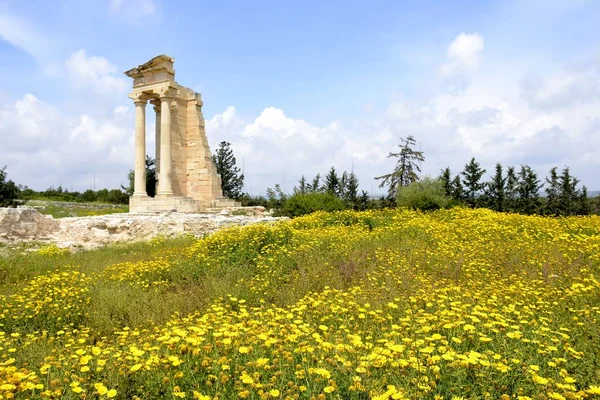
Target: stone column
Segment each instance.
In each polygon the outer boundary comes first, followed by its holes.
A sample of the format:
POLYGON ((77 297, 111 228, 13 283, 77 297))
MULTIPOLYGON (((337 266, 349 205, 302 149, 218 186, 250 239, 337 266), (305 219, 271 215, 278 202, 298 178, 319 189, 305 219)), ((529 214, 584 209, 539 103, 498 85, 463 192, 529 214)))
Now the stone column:
POLYGON ((145 109, 147 102, 147 97, 143 94, 139 94, 134 98, 134 102, 136 110, 135 131, 135 159, 134 182, 134 196, 147 196, 146 187, 146 165, 145 161, 146 155, 145 124, 145 109))
POLYGON ((161 119, 160 128, 161 135, 160 146, 160 160, 159 183, 159 188, 158 195, 169 196, 173 196, 172 185, 172 165, 171 142, 171 104, 172 96, 169 90, 164 90, 160 96, 161 108, 160 121, 161 119))
POLYGON ((158 174, 160 170, 160 146, 161 140, 160 142, 161 136, 161 113, 160 100, 152 100, 153 108, 155 112, 155 154, 156 169, 157 175, 158 180, 158 174))

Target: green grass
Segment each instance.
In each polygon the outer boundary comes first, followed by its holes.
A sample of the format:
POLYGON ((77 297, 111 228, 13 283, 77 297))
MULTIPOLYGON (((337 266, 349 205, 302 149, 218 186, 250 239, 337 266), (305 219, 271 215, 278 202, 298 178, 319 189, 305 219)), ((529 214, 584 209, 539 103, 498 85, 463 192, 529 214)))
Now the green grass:
POLYGON ((50 202, 37 200, 28 200, 25 204, 33 206, 42 206, 45 208, 37 210, 43 215, 50 215, 54 218, 79 217, 105 215, 119 213, 125 213, 129 212, 129 205, 117 205, 105 203, 77 203, 73 204, 68 202, 62 202, 51 200, 50 202), (109 207, 95 207, 95 205, 100 205, 107 206, 109 207))

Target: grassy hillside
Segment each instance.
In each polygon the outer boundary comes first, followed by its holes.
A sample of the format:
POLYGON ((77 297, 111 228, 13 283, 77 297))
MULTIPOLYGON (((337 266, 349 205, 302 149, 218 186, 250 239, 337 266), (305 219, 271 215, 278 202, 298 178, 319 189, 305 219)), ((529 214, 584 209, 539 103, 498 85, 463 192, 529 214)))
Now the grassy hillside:
POLYGON ((136 398, 258 399, 301 398, 329 399, 478 398, 587 398, 600 392, 600 217, 547 218, 500 214, 485 210, 454 209, 428 214, 405 211, 319 213, 272 225, 227 229, 200 240, 185 238, 68 254, 51 246, 29 254, 14 253, 0 260, 0 396, 21 398, 38 397, 75 399, 136 398))

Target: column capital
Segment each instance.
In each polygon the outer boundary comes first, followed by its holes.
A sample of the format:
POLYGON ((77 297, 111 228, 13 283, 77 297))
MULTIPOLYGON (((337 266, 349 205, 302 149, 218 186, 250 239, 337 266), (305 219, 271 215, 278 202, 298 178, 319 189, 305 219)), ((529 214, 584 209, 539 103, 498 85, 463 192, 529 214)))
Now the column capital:
POLYGON ((149 102, 153 105, 154 112, 158 114, 161 112, 161 103, 160 99, 154 99, 149 102))
POLYGON ((133 100, 135 104, 146 104, 149 99, 149 96, 145 93, 141 91, 135 91, 131 93, 127 96, 133 100))
POLYGON ((168 86, 164 86, 166 87, 163 87, 158 90, 160 99, 171 99, 175 96, 176 92, 176 90, 175 89, 168 86))

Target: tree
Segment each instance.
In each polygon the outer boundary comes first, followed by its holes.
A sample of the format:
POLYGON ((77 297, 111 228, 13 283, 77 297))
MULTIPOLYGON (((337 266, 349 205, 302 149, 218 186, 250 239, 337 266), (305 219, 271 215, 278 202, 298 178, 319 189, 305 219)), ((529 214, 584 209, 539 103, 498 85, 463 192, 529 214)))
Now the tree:
POLYGON ((537 178, 537 175, 528 165, 523 165, 519 173, 518 194, 519 194, 518 201, 518 211, 529 215, 535 213, 539 207, 539 189, 543 186, 537 178))
POLYGON ((279 184, 275 184, 274 189, 268 187, 266 191, 267 195, 267 208, 272 209, 281 209, 285 203, 287 199, 287 195, 283 192, 279 184))
POLYGON ((359 184, 358 179, 354 172, 351 172, 348 177, 347 182, 346 189, 344 195, 344 199, 351 208, 356 209, 358 202, 358 194, 359 184))
POLYGON ((592 213, 592 207, 589 197, 588 199, 588 194, 587 187, 583 186, 580 193, 578 204, 578 214, 583 215, 588 215, 592 213))
POLYGON ((20 197, 20 190, 18 186, 11 180, 7 180, 6 166, 0 169, 0 207, 14 207, 18 204, 18 200, 20 197))
POLYGON ((344 171, 340 179, 339 178, 338 194, 337 194, 341 199, 345 199, 349 177, 346 171, 344 171))
MULTIPOLYGON (((146 169, 146 191, 149 197, 154 197, 156 193, 156 185, 157 181, 156 176, 156 164, 154 159, 146 155, 145 165, 146 169)), ((128 188, 121 185, 121 189, 129 196, 133 195, 135 189, 135 185, 134 181, 135 175, 134 170, 130 170, 128 174, 128 188)))
POLYGON ((474 156, 469 163, 465 165, 465 170, 461 173, 464 177, 462 181, 466 192, 466 201, 471 207, 475 207, 478 202, 478 197, 480 193, 485 187, 485 183, 481 181, 482 176, 485 174, 486 170, 481 168, 479 163, 475 161, 474 156))
POLYGON ((493 210, 501 212, 505 211, 506 189, 506 180, 508 179, 503 176, 503 169, 501 164, 497 163, 495 167, 495 173, 491 181, 487 183, 485 189, 485 193, 486 199, 489 205, 493 210))
POLYGON ((506 211, 518 211, 518 206, 517 202, 518 194, 518 180, 517 176, 515 172, 515 167, 511 166, 507 168, 506 184, 505 195, 505 205, 506 211))
POLYGON ((313 180, 312 185, 309 185, 310 187, 309 191, 312 192, 319 192, 321 191, 320 180, 320 174, 318 173, 313 180))
POLYGON ((398 158, 394 172, 374 178, 382 181, 379 187, 388 186, 388 197, 396 199, 399 188, 408 186, 410 184, 419 180, 419 173, 421 172, 420 165, 425 159, 422 151, 417 151, 412 148, 417 144, 413 136, 409 135, 406 139, 401 138, 400 152, 396 153, 390 152, 387 158, 394 157, 398 158))
POLYGON ((464 189, 462 185, 461 180, 459 175, 456 175, 454 179, 452 181, 452 189, 451 196, 454 200, 459 201, 463 201, 464 199, 464 189))
POLYGON ((559 197, 561 190, 558 178, 557 167, 553 167, 550 171, 549 175, 546 179, 547 186, 545 190, 546 194, 546 214, 553 215, 559 215, 560 211, 559 197))
POLYGON ((236 165, 236 159, 231 148, 231 144, 225 141, 219 142, 219 147, 213 156, 213 160, 216 165, 217 172, 221 177, 221 186, 224 196, 233 199, 239 199, 242 195, 244 176, 236 165))
POLYGON ((451 197, 452 195, 452 181, 451 172, 449 167, 448 167, 441 171, 441 174, 439 178, 440 182, 441 182, 445 192, 445 195, 451 197))
POLYGON ((363 190, 357 200, 357 204, 356 209, 360 211, 362 211, 366 210, 370 208, 370 199, 368 193, 368 192, 363 190))
POLYGON ((569 167, 565 167, 559 177, 560 194, 558 199, 560 212, 563 215, 573 215, 577 214, 578 201, 581 195, 577 187, 579 180, 571 175, 569 167))
POLYGON ((331 194, 335 196, 339 196, 340 192, 340 180, 334 167, 332 166, 330 170, 325 177, 324 183, 321 191, 331 194))
POLYGON ((305 178, 303 174, 300 180, 299 179, 298 187, 294 187, 293 192, 295 194, 305 194, 309 192, 310 185, 308 184, 307 183, 305 178))

